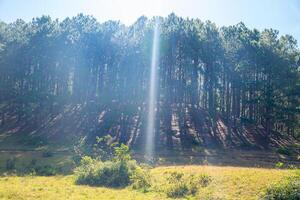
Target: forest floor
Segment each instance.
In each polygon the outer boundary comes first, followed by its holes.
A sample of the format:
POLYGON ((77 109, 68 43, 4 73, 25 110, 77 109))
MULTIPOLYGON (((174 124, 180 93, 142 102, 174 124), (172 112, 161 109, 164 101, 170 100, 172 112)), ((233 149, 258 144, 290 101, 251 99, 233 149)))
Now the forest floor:
MULTIPOLYGON (((179 166, 157 167, 153 168, 150 172, 157 185, 163 178, 165 174, 173 171, 180 172, 187 174, 206 174, 212 177, 212 182, 206 187, 199 190, 196 196, 188 199, 195 199, 242 200, 246 199, 251 200, 259 199, 263 195, 265 190, 268 186, 279 182, 289 176, 296 172, 293 170, 255 168, 233 167, 199 166, 192 165, 187 165, 183 166, 179 166)), ((101 187, 94 187, 79 185, 75 184, 73 175, 67 176, 55 176, 51 177, 29 176, 20 177, 14 176, 5 176, 0 178, 0 199, 27 200, 36 200, 40 199, 47 200, 58 199, 87 200, 100 199, 145 200, 149 199, 157 200, 168 199, 166 194, 152 191, 145 193, 134 190, 130 187, 118 189, 114 189, 101 187)))
MULTIPOLYGON (((166 166, 189 165, 227 166, 242 167, 269 168, 274 168, 278 162, 283 163, 283 168, 291 168, 295 167, 300 168, 300 155, 298 154, 287 155, 278 153, 275 149, 263 150, 224 149, 212 148, 198 148, 187 150, 175 149, 171 151, 163 150, 157 150, 156 155, 155 166, 166 166)), ((74 156, 73 146, 69 145, 62 145, 59 143, 55 144, 37 145, 26 145, 18 143, 12 143, 8 141, 0 143, 0 173, 5 172, 6 162, 10 159, 15 159, 16 171, 21 171, 25 168, 30 166, 33 161, 38 166, 51 165, 58 169, 60 174, 70 174, 75 166, 73 158, 74 156)), ((142 152, 133 150, 132 153, 133 157, 139 162, 144 162, 145 158, 142 152)), ((294 148, 299 148, 298 142, 294 148)))

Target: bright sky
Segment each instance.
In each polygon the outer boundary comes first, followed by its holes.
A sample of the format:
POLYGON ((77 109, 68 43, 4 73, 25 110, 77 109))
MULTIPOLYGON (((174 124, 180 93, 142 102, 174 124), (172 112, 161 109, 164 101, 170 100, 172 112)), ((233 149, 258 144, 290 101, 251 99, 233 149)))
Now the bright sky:
POLYGON ((298 41, 298 45, 300 42, 300 0, 0 0, 0 20, 7 22, 11 22, 19 18, 29 21, 34 17, 45 15, 49 15, 53 18, 57 18, 62 19, 66 17, 71 17, 81 13, 93 15, 101 22, 108 20, 119 20, 128 25, 134 22, 139 16, 144 15, 149 17, 156 15, 166 16, 170 13, 175 12, 178 16, 198 18, 204 21, 210 20, 221 26, 235 24, 242 21, 250 28, 257 28, 261 30, 264 28, 274 28, 280 31, 281 34, 292 34, 298 41))

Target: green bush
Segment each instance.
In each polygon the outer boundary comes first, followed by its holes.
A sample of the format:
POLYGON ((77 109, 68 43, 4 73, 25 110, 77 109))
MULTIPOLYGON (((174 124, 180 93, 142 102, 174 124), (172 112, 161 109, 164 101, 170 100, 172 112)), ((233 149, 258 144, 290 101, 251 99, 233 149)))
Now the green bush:
POLYGON ((299 200, 300 198, 300 175, 298 174, 297 176, 291 177, 284 181, 275 185, 273 185, 268 188, 267 187, 266 193, 263 199, 266 200, 299 200))
POLYGON ((99 137, 98 136, 95 138, 95 142, 94 144, 90 144, 90 142, 86 136, 78 139, 76 144, 74 146, 74 151, 75 153, 73 157, 73 161, 78 165, 80 162, 81 158, 85 156, 89 156, 93 158, 94 159, 96 159, 104 161, 112 160, 114 156, 115 149, 118 144, 117 142, 113 142, 113 138, 109 135, 105 135, 107 136, 99 137))
POLYGON ((150 190, 152 183, 151 185, 151 180, 150 171, 148 170, 146 170, 141 167, 136 167, 136 168, 133 172, 132 176, 130 178, 132 184, 132 188, 138 190, 142 191, 143 192, 148 192, 150 190))
POLYGON ((126 161, 128 162, 122 161, 113 161, 115 162, 110 161, 102 162, 103 161, 93 159, 89 157, 84 157, 81 162, 80 166, 75 169, 76 179, 76 183, 80 184, 84 184, 96 186, 119 187, 124 187, 130 185, 130 178, 133 174, 133 172, 137 166, 134 162, 126 161))
POLYGON ((184 184, 173 184, 168 187, 167 188, 166 193, 168 197, 173 198, 178 198, 186 196, 188 193, 188 189, 186 185, 184 184))
POLYGON ((202 174, 195 180, 201 185, 199 186, 206 187, 210 184, 212 180, 211 176, 210 176, 206 174, 202 174))
POLYGON ((96 186, 119 187, 124 187, 132 184, 132 188, 145 192, 149 190, 151 186, 150 173, 137 164, 135 160, 131 159, 129 148, 126 145, 122 144, 118 147, 114 147, 114 157, 109 161, 103 161, 98 157, 94 158, 87 156, 82 157, 80 164, 75 170, 76 180, 76 184, 84 184, 96 186))
POLYGON ((121 144, 120 147, 115 147, 115 157, 112 159, 119 161, 126 161, 124 162, 131 160, 131 157, 129 147, 123 144, 121 144))
POLYGON ((277 162, 275 165, 276 168, 283 168, 284 167, 284 163, 280 162, 277 162))
POLYGON ((183 173, 173 172, 167 177, 166 181, 167 180, 164 190, 168 197, 173 198, 179 198, 184 197, 190 195, 195 195, 200 187, 206 187, 211 181, 211 177, 205 174, 199 175, 201 176, 190 175, 186 175, 183 173))

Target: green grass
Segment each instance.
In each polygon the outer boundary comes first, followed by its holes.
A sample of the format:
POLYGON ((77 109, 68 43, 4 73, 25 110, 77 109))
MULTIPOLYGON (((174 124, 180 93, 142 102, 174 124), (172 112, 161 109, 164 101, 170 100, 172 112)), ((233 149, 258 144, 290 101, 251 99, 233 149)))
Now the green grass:
MULTIPOLYGON (((213 180, 208 187, 201 189, 196 195, 195 199, 233 199, 231 200, 245 199, 250 200, 257 199, 261 196, 268 185, 276 183, 294 173, 293 170, 264 169, 260 168, 223 167, 205 166, 198 166, 181 166, 159 167, 152 169, 151 173, 154 179, 154 187, 159 187, 163 182, 167 172, 175 171, 190 174, 207 174, 211 176, 213 180)), ((0 178, 0 199, 31 200, 44 199, 42 200, 63 199, 81 200, 106 199, 119 199, 126 200, 151 199, 155 200, 164 199, 168 199, 164 193, 152 192, 144 193, 133 190, 129 187, 122 189, 113 189, 109 188, 84 186, 75 184, 74 176, 71 175, 67 176, 41 177, 33 177, 29 176, 23 177, 19 177, 9 176, 0 178)))

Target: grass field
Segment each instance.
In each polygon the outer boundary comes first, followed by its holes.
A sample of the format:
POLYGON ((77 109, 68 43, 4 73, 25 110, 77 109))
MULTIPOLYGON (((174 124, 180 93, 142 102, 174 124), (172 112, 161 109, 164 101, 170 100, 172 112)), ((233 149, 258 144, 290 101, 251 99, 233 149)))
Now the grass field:
MULTIPOLYGON (((259 199, 266 187, 277 182, 284 179, 295 172, 294 170, 282 170, 272 169, 252 168, 230 167, 198 166, 189 165, 191 166, 183 166, 157 167, 150 170, 154 178, 154 184, 159 185, 163 178, 166 172, 170 172, 174 171, 195 174, 207 174, 211 176, 213 180, 208 187, 200 189, 196 196, 190 199, 222 200, 225 199, 239 199, 244 200, 259 199)), ((15 176, 0 177, 0 199, 27 200, 45 200, 72 199, 76 200, 111 199, 133 200, 140 199, 151 199, 155 200, 162 199, 168 199, 164 193, 159 193, 151 192, 144 193, 131 189, 130 187, 121 189, 114 189, 99 187, 82 186, 74 184, 74 176, 71 175, 67 176, 41 177, 36 176, 14 177, 15 176)))
MULTIPOLYGON (((75 167, 72 158, 71 148, 57 148, 53 145, 36 147, 14 144, 9 143, 0 143, 0 174, 5 173, 7 159, 16 158, 15 167, 16 171, 20 171, 29 166, 32 161, 36 159, 36 166, 50 165, 59 169, 59 176, 44 177, 40 176, 0 176, 0 200, 63 200, 67 199, 74 200, 96 200, 102 199, 129 200, 153 200, 168 199, 164 192, 157 192, 162 185, 167 172, 182 172, 186 174, 206 174, 212 177, 212 181, 208 186, 200 189, 195 197, 191 197, 188 199, 207 200, 254 200, 260 198, 268 186, 281 181, 295 172, 295 170, 281 169, 272 169, 278 161, 284 162, 286 168, 290 163, 299 166, 299 161, 289 162, 291 158, 286 158, 270 152, 242 151, 217 151, 197 152, 192 154, 181 152, 171 154, 162 152, 158 163, 159 167, 152 168, 150 171, 154 180, 154 187, 156 192, 152 191, 145 193, 134 190, 130 187, 119 189, 78 185, 75 184, 75 178, 72 174, 72 168, 75 167), (44 153, 49 151, 52 152, 52 156, 45 156, 44 153), (228 167, 230 166, 245 166, 243 167, 228 167)), ((140 161, 142 156, 136 153, 134 157, 140 161)))

